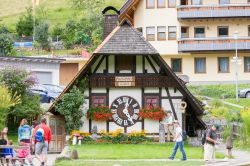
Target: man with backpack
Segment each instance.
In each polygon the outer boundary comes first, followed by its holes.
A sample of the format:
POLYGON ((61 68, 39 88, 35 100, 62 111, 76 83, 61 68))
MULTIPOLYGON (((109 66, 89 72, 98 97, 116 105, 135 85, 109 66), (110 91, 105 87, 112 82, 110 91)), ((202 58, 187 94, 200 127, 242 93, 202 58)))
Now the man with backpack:
POLYGON ((40 161, 41 161, 41 166, 44 166, 47 160, 47 156, 49 144, 51 140, 52 136, 50 128, 46 125, 46 119, 44 118, 42 119, 41 120, 41 124, 36 126, 36 128, 34 130, 33 138, 35 142, 35 153, 40 161))
POLYGON ((174 141, 176 142, 174 148, 172 155, 169 158, 169 159, 174 160, 175 156, 177 152, 177 151, 179 147, 182 153, 182 157, 181 161, 183 161, 187 160, 185 150, 184 152, 183 141, 183 137, 182 128, 181 128, 179 123, 176 119, 173 123, 175 128, 175 132, 174 141))
POLYGON ((205 138, 204 151, 204 159, 206 162, 210 162, 210 161, 215 159, 215 146, 218 142, 217 141, 217 135, 216 131, 219 129, 219 125, 215 124, 211 127, 211 128, 206 131, 205 136, 206 140, 205 138))

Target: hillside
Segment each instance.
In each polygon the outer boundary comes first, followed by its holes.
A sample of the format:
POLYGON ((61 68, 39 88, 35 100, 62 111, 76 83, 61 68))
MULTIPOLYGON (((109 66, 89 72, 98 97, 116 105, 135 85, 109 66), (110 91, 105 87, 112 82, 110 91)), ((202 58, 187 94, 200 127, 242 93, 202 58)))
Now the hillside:
MULTIPOLYGON (((49 22, 52 27, 58 24, 64 24, 68 20, 74 18, 74 19, 78 19, 83 16, 82 15, 82 11, 78 10, 72 8, 71 0, 40 0, 39 7, 38 5, 37 10, 43 10, 43 14, 44 13, 46 18, 49 22)), ((15 25, 20 15, 25 12, 26 8, 32 5, 32 0, 0 0, 0 24, 5 24, 13 33, 15 30, 15 25)), ((124 0, 106 0, 106 2, 107 3, 103 4, 103 7, 110 5, 114 6, 118 8, 124 3, 124 0)))

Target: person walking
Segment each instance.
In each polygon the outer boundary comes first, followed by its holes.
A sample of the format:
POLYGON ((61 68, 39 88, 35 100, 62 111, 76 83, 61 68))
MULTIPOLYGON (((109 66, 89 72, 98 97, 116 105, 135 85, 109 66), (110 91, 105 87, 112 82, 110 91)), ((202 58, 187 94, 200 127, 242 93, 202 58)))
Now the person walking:
POLYGON ((217 136, 216 131, 219 129, 219 125, 215 124, 207 131, 206 136, 206 141, 204 145, 204 160, 207 162, 213 161, 215 158, 215 146, 218 142, 217 141, 217 136))
POLYGON ((34 131, 33 138, 35 142, 35 153, 39 160, 40 160, 41 164, 41 166, 44 166, 47 161, 47 155, 50 141, 51 141, 52 136, 50 128, 46 125, 46 120, 44 117, 41 121, 40 125, 37 125, 34 131))
POLYGON ((174 147, 172 155, 169 158, 169 159, 174 160, 175 156, 177 152, 178 148, 180 148, 180 150, 182 153, 182 159, 180 160, 184 161, 187 160, 186 154, 184 150, 183 144, 182 129, 180 126, 179 122, 175 120, 173 123, 175 128, 175 132, 174 141, 176 142, 174 147))
POLYGON ((173 124, 174 118, 172 115, 172 112, 171 111, 167 111, 167 115, 165 119, 166 120, 161 121, 160 123, 164 125, 165 131, 167 134, 167 141, 170 142, 171 140, 171 134, 173 137, 174 133, 174 128, 173 124))
MULTIPOLYGON (((27 158, 31 166, 33 166, 30 150, 31 144, 31 140, 32 136, 31 132, 31 128, 28 124, 27 120, 26 119, 22 119, 20 123, 20 125, 18 129, 18 142, 20 146, 25 146, 28 148, 22 149, 19 150, 20 154, 19 158, 24 158, 25 161, 25 158, 27 158), (22 152, 25 151, 25 153, 22 152), (24 154, 26 155, 23 155, 24 154)), ((19 153, 18 154, 19 156, 19 153)))

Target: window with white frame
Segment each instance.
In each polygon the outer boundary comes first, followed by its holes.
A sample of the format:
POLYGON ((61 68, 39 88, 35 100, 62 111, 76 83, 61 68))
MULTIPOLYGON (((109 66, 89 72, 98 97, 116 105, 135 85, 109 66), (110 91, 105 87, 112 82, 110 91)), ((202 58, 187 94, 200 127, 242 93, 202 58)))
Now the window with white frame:
POLYGON ((155 39, 155 27, 147 27, 146 30, 146 39, 149 41, 154 41, 155 39))
POLYGON ((155 8, 155 0, 146 0, 146 8, 155 8))
POLYGON ((102 95, 98 96, 100 95, 94 95, 96 96, 92 96, 92 104, 90 104, 94 107, 102 106, 106 106, 106 96, 100 96, 102 95))
POLYGON ((159 107, 159 96, 145 96, 145 106, 147 107, 149 106, 152 107, 150 106, 159 107))
POLYGON ((168 29, 168 40, 176 40, 177 36, 176 35, 176 26, 169 26, 168 29))
POLYGON ((160 26, 158 27, 157 28, 157 39, 160 40, 166 40, 166 27, 164 26, 160 26))

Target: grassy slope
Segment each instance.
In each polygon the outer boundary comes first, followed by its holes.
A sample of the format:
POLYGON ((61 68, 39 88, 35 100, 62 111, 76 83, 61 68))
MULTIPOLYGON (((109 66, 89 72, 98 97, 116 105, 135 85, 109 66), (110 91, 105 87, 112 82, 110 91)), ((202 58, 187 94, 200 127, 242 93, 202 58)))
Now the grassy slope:
MULTIPOLYGON (((82 12, 74 9, 72 9, 70 0, 40 0, 40 2, 39 7, 43 8, 45 12, 47 18, 51 26, 55 26, 59 24, 63 24, 68 21, 66 20, 72 19, 76 19, 76 20, 82 17, 82 12)), ((15 30, 15 25, 20 15, 24 13, 25 12, 25 8, 31 6, 31 0, 0 0, 0 24, 5 24, 10 30, 14 32, 15 30)), ((124 3, 124 0, 107 0, 107 2, 102 6, 105 7, 109 5, 110 5, 114 6, 118 8, 124 3)))

